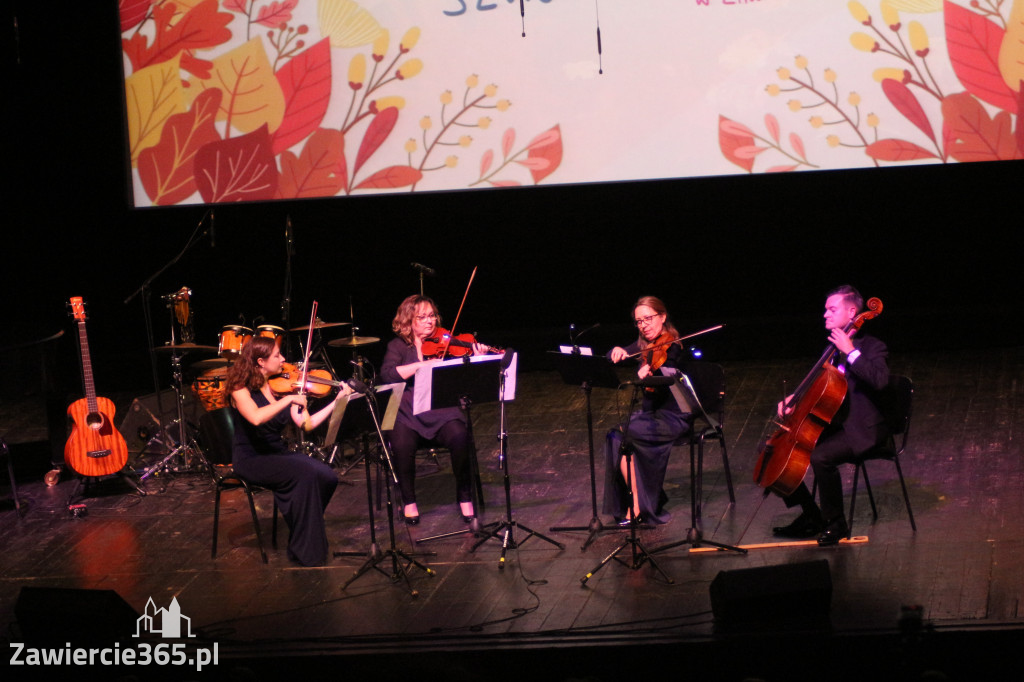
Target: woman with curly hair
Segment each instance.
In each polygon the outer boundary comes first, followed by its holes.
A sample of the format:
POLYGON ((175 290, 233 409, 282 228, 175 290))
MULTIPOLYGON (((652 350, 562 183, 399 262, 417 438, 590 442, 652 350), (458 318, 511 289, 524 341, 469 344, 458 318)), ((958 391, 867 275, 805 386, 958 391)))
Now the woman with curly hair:
POLYGON ((328 550, 323 514, 338 484, 336 473, 327 465, 302 453, 289 451, 283 437, 283 431, 289 422, 308 430, 316 428, 330 415, 338 398, 353 392, 346 384, 342 385, 336 398, 316 413, 306 415, 306 396, 295 393, 278 397, 271 391, 268 378, 281 372, 284 359, 273 338, 256 337, 244 346, 228 373, 226 389, 231 398, 235 430, 233 449, 233 469, 248 481, 272 490, 289 530, 288 557, 303 566, 322 566, 327 562, 328 550))

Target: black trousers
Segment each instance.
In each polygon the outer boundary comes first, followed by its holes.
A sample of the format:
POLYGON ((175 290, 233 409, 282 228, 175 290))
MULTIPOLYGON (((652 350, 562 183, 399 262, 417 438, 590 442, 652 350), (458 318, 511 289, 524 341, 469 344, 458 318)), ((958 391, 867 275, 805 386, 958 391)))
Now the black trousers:
POLYGON ((470 440, 466 424, 460 420, 452 420, 444 425, 433 440, 424 439, 413 429, 400 423, 396 423, 390 435, 390 439, 395 469, 404 504, 416 503, 415 482, 415 452, 420 445, 434 443, 448 449, 451 454, 452 466, 456 483, 456 497, 458 502, 468 502, 472 500, 472 488, 470 458, 470 440))

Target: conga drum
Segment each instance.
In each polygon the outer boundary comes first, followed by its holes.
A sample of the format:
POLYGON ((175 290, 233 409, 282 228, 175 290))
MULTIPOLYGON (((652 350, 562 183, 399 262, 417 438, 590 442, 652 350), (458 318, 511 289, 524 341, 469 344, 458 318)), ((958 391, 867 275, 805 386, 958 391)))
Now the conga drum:
POLYGON ((192 384, 192 391, 207 412, 227 406, 226 382, 227 372, 227 367, 214 367, 203 372, 195 378, 192 384))
POLYGON ((218 349, 218 352, 221 357, 232 359, 236 358, 245 344, 249 342, 253 335, 252 329, 238 325, 227 325, 222 328, 218 349))
POLYGON ((274 338, 276 347, 280 350, 285 331, 283 327, 268 324, 257 326, 255 335, 258 337, 274 338))

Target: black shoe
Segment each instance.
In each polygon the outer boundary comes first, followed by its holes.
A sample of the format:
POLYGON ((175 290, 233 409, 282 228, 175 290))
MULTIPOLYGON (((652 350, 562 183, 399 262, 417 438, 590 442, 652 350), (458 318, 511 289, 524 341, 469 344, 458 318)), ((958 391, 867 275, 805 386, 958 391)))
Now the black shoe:
POLYGON ((817 536, 817 542, 819 546, 830 546, 838 544, 844 538, 849 537, 850 529, 842 516, 828 524, 822 532, 817 536))
POLYGON ((819 534, 823 529, 825 524, 823 523, 819 513, 804 511, 789 525, 780 527, 774 527, 772 531, 775 536, 798 539, 805 539, 813 537, 819 534))
MULTIPOLYGON (((616 522, 619 527, 627 528, 630 527, 630 520, 628 517, 623 519, 618 519, 616 522)), ((636 516, 636 521, 637 527, 645 523, 645 519, 642 513, 636 516)))
POLYGON ((412 526, 420 524, 420 515, 410 516, 403 516, 406 524, 412 526))

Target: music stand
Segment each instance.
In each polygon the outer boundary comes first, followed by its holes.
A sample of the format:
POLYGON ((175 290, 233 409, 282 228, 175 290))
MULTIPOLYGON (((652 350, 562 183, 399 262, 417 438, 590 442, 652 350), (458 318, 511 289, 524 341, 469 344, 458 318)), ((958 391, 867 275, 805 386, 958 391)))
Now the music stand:
MULTIPOLYGON (((674 542, 652 549, 649 554, 656 554, 683 545, 689 545, 695 548, 705 544, 721 549, 746 554, 747 550, 740 547, 709 540, 703 538, 701 525, 702 517, 702 495, 703 461, 698 467, 695 462, 693 449, 691 446, 690 457, 691 526, 687 530, 686 539, 674 542)), ((696 412, 716 431, 721 432, 721 425, 705 410, 689 377, 685 374, 680 373, 678 387, 683 393, 692 412, 696 412)))
POLYGON ((621 383, 612 363, 605 356, 595 356, 590 353, 590 349, 577 346, 563 346, 558 353, 552 351, 557 369, 565 384, 578 385, 582 388, 585 398, 592 510, 592 518, 587 526, 556 526, 549 529, 554 532, 565 531, 588 531, 588 538, 580 548, 584 552, 600 532, 622 529, 618 526, 605 526, 598 515, 596 492, 596 478, 591 391, 593 387, 617 389, 621 383))
MULTIPOLYGON (((405 384, 401 382, 378 387, 374 389, 367 387, 365 393, 359 393, 337 401, 328 428, 327 443, 333 443, 339 432, 363 432, 375 429, 380 442, 381 461, 385 474, 397 483, 387 441, 382 432, 393 428, 405 384), (357 403, 361 401, 366 405, 366 410, 348 409, 348 403, 357 403), (378 413, 378 401, 382 398, 387 399, 383 417, 378 413)), ((367 556, 366 562, 342 586, 342 590, 373 568, 388 576, 379 564, 390 557, 392 563, 392 570, 389 576, 392 582, 404 581, 412 597, 418 597, 418 591, 412 587, 408 572, 409 566, 415 566, 433 577, 436 572, 396 547, 391 481, 386 486, 387 514, 389 534, 389 548, 383 551, 377 544, 369 457, 364 457, 371 547, 368 552, 335 552, 333 556, 367 556)))

